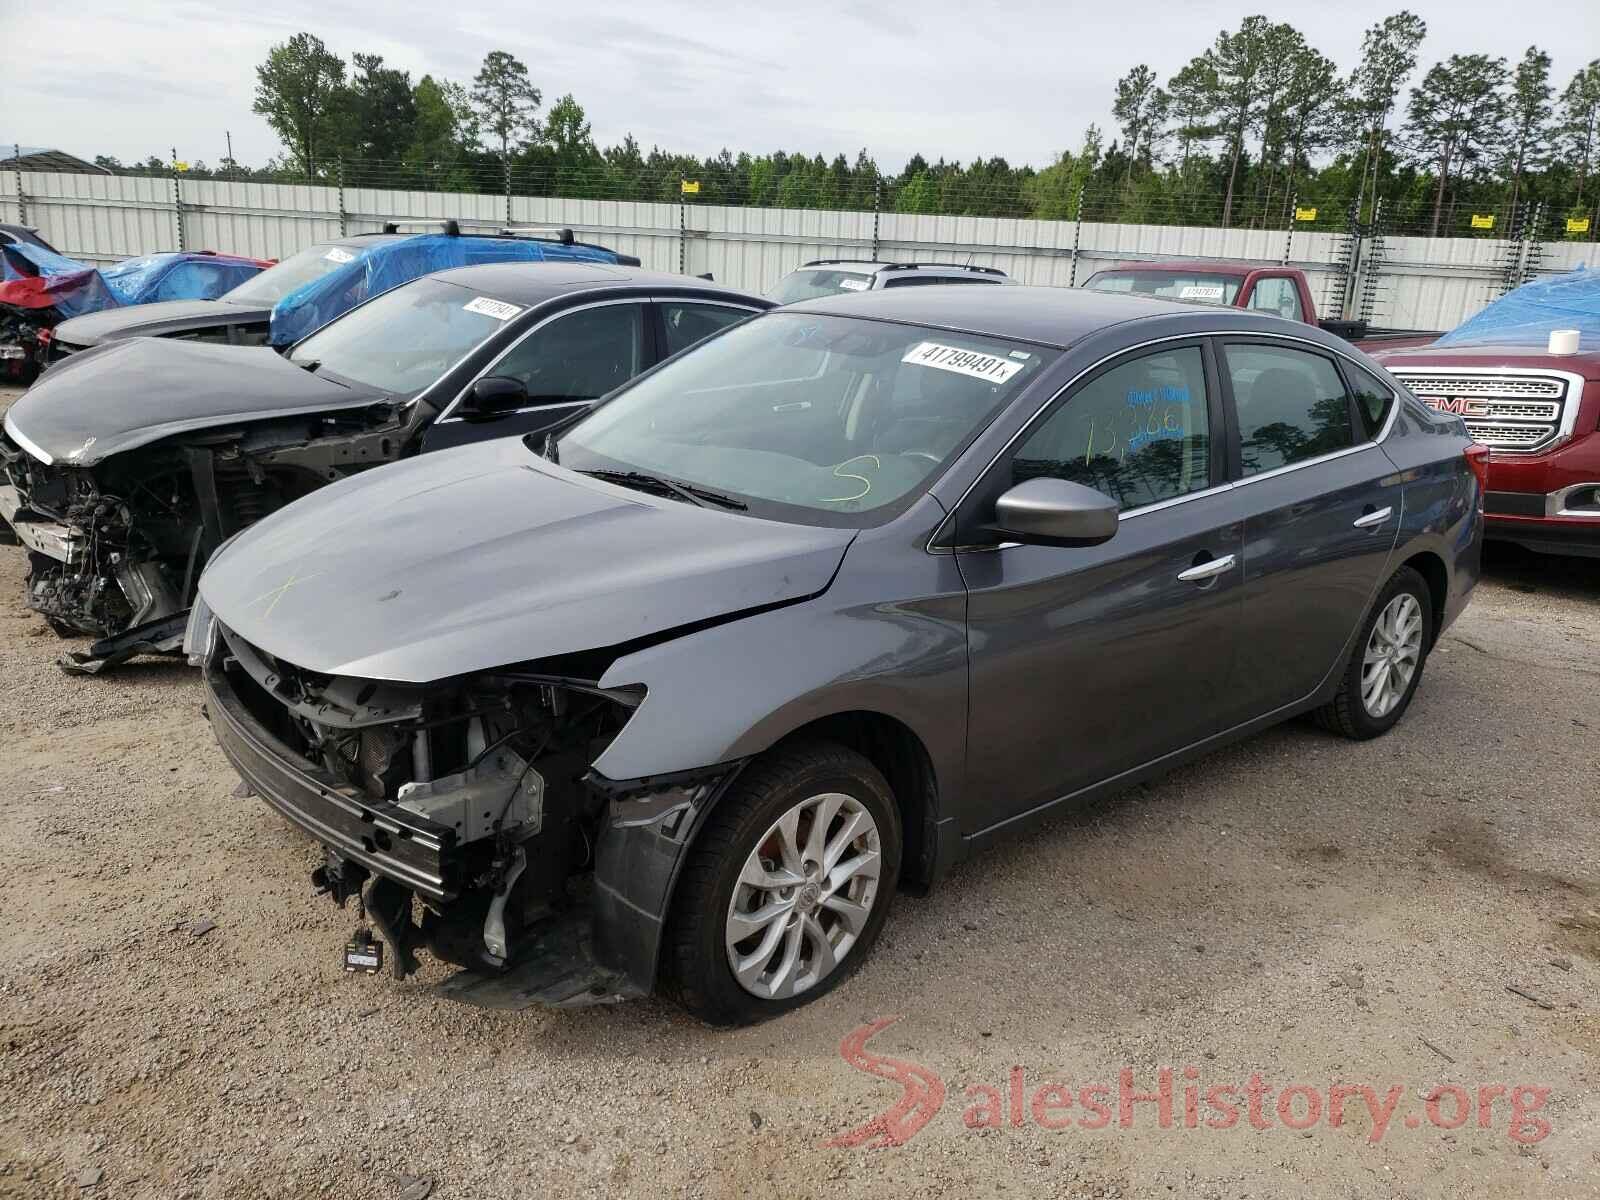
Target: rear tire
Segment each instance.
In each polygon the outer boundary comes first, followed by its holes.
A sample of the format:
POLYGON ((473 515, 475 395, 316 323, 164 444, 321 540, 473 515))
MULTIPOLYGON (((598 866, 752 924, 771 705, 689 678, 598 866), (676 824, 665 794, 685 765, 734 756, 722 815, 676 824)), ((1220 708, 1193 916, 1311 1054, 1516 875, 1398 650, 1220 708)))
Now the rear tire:
POLYGON ((1431 645, 1433 621, 1431 592, 1421 575, 1411 567, 1402 567, 1392 576, 1372 606, 1356 640, 1334 699, 1313 714, 1320 726, 1355 740, 1366 740, 1387 733, 1405 714, 1420 682, 1431 645))
POLYGON ((715 808, 693 846, 677 888, 663 952, 666 982, 682 1006, 713 1026, 744 1024, 779 1015, 826 994, 849 977, 866 957, 886 920, 897 883, 902 839, 897 806, 884 776, 862 755, 834 743, 814 741, 771 751, 748 766, 715 808))

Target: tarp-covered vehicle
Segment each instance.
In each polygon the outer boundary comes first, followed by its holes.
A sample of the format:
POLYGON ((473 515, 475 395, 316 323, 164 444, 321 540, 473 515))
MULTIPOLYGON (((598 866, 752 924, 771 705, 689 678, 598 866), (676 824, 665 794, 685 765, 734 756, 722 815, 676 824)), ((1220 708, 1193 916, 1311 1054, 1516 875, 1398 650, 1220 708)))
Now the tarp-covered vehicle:
POLYGON ((268 261, 204 252, 155 253, 98 269, 33 243, 16 242, 0 245, 0 356, 11 378, 29 376, 44 362, 56 325, 73 318, 167 301, 212 299, 231 290, 273 265, 268 261))
MULTIPOLYGON (((417 453, 515 433, 537 432, 572 415, 659 360, 728 324, 770 307, 770 302, 696 279, 654 274, 599 261, 501 262, 430 275, 395 288, 328 324, 281 356, 273 350, 150 338, 124 339, 87 351, 54 366, 7 412, 0 444, 0 514, 31 555, 26 602, 61 634, 107 638, 67 663, 92 672, 137 653, 177 649, 184 611, 207 557, 228 538, 264 515, 336 479, 417 453)), ((602 252, 483 239, 508 254, 567 252, 594 260, 602 252)))
POLYGON ((115 309, 65 321, 55 329, 47 356, 55 362, 94 346, 131 337, 152 336, 237 345, 272 345, 282 349, 371 297, 426 273, 483 262, 537 260, 545 256, 541 247, 556 245, 556 259, 585 258, 637 266, 637 259, 576 241, 566 228, 550 239, 521 236, 510 230, 497 234, 462 234, 456 221, 440 222, 441 233, 402 233, 397 223, 386 224, 382 232, 354 234, 314 244, 215 299, 174 301, 143 306, 137 311, 115 309), (507 250, 507 240, 529 248, 507 250))

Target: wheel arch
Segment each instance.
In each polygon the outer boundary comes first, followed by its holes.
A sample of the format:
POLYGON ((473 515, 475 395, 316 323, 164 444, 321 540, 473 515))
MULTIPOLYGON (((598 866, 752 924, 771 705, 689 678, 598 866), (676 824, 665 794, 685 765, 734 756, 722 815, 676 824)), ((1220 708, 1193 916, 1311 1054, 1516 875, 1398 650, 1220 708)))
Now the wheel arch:
POLYGON ((1399 568, 1410 567, 1422 576, 1428 588, 1431 612, 1428 644, 1430 648, 1435 644, 1441 631, 1449 594, 1449 572, 1443 560, 1437 553, 1430 550, 1421 550, 1410 555, 1399 564, 1399 568))

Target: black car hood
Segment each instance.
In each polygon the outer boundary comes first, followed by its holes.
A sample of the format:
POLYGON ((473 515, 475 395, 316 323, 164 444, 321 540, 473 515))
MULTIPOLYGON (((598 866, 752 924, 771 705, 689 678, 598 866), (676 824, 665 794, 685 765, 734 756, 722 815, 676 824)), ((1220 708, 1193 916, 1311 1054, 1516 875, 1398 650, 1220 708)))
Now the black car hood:
POLYGON ((228 628, 270 654, 319 673, 421 683, 566 653, 600 649, 769 605, 802 599, 826 590, 855 531, 770 522, 606 485, 546 463, 513 437, 402 461, 321 489, 250 527, 213 556, 200 582, 204 602, 228 628))
POLYGON ((164 336, 243 324, 268 324, 271 313, 270 306, 236 304, 223 300, 180 300, 113 308, 69 319, 56 325, 54 335, 60 342, 79 347, 89 347, 108 341, 135 336, 164 336))
POLYGON ((385 392, 348 385, 307 372, 270 349, 148 338, 134 338, 105 344, 56 363, 11 408, 4 419, 7 431, 30 452, 71 466, 92 466, 108 457, 179 433, 303 413, 359 407, 387 397, 385 392))

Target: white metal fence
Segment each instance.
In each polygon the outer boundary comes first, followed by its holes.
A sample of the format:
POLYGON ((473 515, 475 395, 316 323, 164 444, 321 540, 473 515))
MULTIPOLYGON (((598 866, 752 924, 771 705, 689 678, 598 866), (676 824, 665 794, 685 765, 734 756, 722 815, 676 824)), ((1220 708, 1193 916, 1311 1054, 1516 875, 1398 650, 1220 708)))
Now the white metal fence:
POLYGON ((1518 281, 1579 265, 1600 267, 1600 244, 1405 237, 1357 238, 1334 233, 763 208, 602 200, 586 200, 146 177, 21 172, 0 183, 0 220, 30 223, 66 254, 98 263, 163 249, 206 249, 279 259, 317 240, 377 229, 387 220, 457 219, 464 229, 495 229, 505 225, 566 226, 663 271, 714 275, 720 282, 762 293, 801 261, 825 257, 956 261, 996 267, 1025 283, 1071 287, 1109 264, 1163 258, 1237 260, 1294 265, 1306 271, 1324 315, 1365 316, 1377 324, 1424 329, 1450 328, 1518 281))

